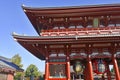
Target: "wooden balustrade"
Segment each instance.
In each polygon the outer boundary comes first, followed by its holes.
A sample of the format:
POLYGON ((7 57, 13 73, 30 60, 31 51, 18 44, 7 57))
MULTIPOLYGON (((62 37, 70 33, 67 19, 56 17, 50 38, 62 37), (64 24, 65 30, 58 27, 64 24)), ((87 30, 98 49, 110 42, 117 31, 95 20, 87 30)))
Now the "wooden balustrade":
POLYGON ((98 28, 76 28, 64 29, 60 29, 46 30, 42 30, 41 34, 40 32, 41 36, 68 36, 66 35, 71 36, 79 35, 77 36, 82 35, 87 35, 100 34, 109 34, 114 33, 112 34, 116 33, 120 33, 120 26, 116 27, 106 27, 102 28, 104 27, 98 28))

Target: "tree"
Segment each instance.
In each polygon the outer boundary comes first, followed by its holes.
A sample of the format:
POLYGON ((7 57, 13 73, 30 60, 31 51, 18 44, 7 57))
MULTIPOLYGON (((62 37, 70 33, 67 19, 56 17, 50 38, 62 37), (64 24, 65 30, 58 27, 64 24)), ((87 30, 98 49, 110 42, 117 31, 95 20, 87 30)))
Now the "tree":
POLYGON ((38 69, 34 64, 30 64, 27 68, 25 72, 25 76, 28 77, 35 76, 33 77, 38 77, 42 75, 40 71, 38 69))
MULTIPOLYGON (((21 68, 23 67, 23 64, 21 64, 22 59, 21 58, 19 55, 20 54, 17 54, 15 55, 11 58, 12 62, 21 68)), ((24 73, 22 72, 17 72, 15 74, 17 75, 14 76, 14 80, 21 80, 22 76, 23 78, 24 73)))
POLYGON ((17 65, 21 68, 23 67, 23 64, 21 64, 22 59, 21 58, 19 55, 20 54, 17 54, 13 56, 11 60, 12 60, 13 63, 17 65))

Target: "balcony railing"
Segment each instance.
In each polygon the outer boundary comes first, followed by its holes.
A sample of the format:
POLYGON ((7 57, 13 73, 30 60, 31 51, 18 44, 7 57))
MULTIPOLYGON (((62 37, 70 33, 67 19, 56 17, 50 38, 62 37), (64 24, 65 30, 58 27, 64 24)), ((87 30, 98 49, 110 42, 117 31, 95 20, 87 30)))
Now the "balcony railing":
POLYGON ((99 28, 101 27, 97 28, 77 28, 63 29, 59 29, 45 30, 41 30, 43 31, 39 34, 42 36, 74 36, 79 35, 77 36, 86 35, 90 35, 103 34, 116 34, 120 33, 120 26, 116 26, 118 27, 103 27, 99 28))

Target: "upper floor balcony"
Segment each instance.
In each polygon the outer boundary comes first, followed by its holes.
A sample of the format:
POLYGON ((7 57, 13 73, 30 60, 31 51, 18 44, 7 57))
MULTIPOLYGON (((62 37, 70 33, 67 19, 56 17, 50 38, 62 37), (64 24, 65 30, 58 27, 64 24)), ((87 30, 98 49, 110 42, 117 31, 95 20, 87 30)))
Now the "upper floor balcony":
POLYGON ((42 36, 80 36, 93 35, 99 35, 97 34, 105 35, 116 34, 120 34, 120 26, 112 27, 108 26, 108 27, 93 28, 77 28, 63 29, 58 29, 44 30, 39 34, 42 36))

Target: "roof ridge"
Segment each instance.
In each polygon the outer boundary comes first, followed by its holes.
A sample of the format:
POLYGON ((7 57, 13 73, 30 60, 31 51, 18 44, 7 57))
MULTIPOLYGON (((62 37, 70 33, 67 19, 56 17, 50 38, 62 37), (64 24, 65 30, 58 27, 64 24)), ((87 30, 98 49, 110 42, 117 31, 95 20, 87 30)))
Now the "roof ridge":
POLYGON ((6 61, 11 62, 11 59, 9 58, 5 58, 7 57, 0 56, 0 59, 6 61))

